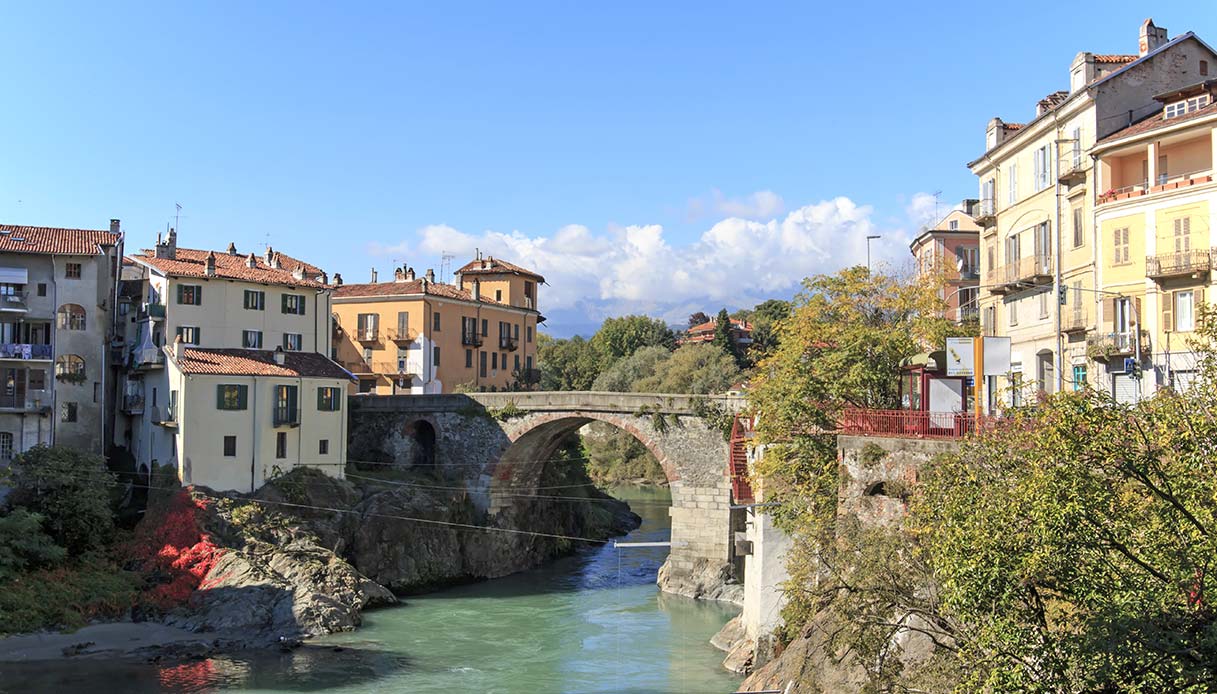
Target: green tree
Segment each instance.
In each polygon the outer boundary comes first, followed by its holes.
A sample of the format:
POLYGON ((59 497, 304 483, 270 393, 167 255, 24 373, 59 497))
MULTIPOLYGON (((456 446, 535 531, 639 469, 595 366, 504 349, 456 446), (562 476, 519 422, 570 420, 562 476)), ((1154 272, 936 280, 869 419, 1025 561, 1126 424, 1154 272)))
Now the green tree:
POLYGON ((27 570, 55 565, 66 559, 67 549, 56 544, 43 530, 44 516, 21 509, 16 509, 5 515, 0 517, 0 582, 10 579, 27 570))
POLYGON ((19 455, 13 460, 10 471, 12 489, 7 501, 11 507, 27 509, 44 517, 46 528, 55 541, 75 555, 99 548, 112 537, 114 530, 114 514, 111 502, 111 495, 116 485, 116 479, 101 457, 64 446, 37 446, 19 455))
POLYGON ((594 343, 579 336, 567 339, 557 339, 545 334, 539 334, 537 345, 538 366, 541 370, 540 385, 541 390, 589 390, 608 360, 594 343))
POLYGON ((611 362, 631 355, 640 348, 648 346, 661 346, 671 350, 675 344, 675 334, 663 321, 640 315, 631 315, 622 317, 606 319, 591 341, 596 347, 611 362))
POLYGON ((649 346, 641 348, 629 356, 619 360, 603 371, 596 379, 592 390, 614 392, 628 392, 632 390, 635 383, 654 374, 660 365, 672 356, 672 352, 661 346, 649 346))
POLYGON ((712 344, 701 343, 683 346, 672 353, 671 357, 657 364, 653 375, 645 377, 634 383, 632 391, 639 392, 708 394, 724 392, 741 377, 741 373, 733 358, 712 344))
POLYGON ((710 317, 705 313, 701 311, 697 311, 689 316, 687 323, 688 323, 688 328, 692 328, 710 321, 710 317))

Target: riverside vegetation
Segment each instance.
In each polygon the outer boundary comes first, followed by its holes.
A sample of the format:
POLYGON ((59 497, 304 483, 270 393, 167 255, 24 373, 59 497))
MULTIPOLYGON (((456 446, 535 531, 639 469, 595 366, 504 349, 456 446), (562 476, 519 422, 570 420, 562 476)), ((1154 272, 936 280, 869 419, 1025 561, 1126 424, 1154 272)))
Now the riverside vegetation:
POLYGON ((867 525, 836 513, 839 469, 831 436, 814 433, 843 406, 896 407, 895 367, 923 344, 938 344, 952 328, 938 320, 937 286, 927 281, 902 281, 857 268, 807 280, 791 319, 778 325, 778 347, 759 367, 751 395, 753 408, 762 413, 757 436, 769 446, 757 474, 764 478, 767 498, 782 501, 774 519, 792 536, 783 653, 744 682, 743 690, 795 684, 790 691, 947 692, 1207 692, 1217 690, 1217 614, 1208 581, 1217 547, 1217 317, 1208 310, 1195 347, 1206 352, 1200 384, 1185 393, 1162 392, 1135 405, 1119 405, 1096 391, 1061 393, 1010 411, 1003 422, 963 442, 960 453, 935 460, 906 493, 908 514, 897 527, 867 525))

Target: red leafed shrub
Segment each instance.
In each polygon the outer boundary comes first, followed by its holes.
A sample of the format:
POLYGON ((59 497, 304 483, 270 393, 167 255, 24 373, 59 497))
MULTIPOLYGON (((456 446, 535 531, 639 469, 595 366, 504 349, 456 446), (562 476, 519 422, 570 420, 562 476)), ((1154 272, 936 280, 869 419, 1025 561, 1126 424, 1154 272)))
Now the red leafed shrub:
POLYGON ((185 488, 177 493, 164 504, 149 511, 137 530, 137 534, 130 547, 129 556, 141 565, 139 569, 158 584, 144 595, 143 602, 153 608, 167 609, 186 604, 194 592, 202 586, 202 581, 224 552, 200 526, 200 514, 207 511, 207 501, 193 498, 185 488))

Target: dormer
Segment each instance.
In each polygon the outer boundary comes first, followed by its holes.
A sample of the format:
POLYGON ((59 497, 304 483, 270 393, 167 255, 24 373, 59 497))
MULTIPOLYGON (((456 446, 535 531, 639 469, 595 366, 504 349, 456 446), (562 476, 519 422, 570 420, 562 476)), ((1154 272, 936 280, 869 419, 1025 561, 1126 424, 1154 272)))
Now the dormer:
POLYGON ((1213 103, 1217 94, 1217 80, 1208 80, 1180 89, 1156 95, 1154 99, 1163 104, 1163 119, 1167 120, 1180 117, 1200 110, 1213 103))

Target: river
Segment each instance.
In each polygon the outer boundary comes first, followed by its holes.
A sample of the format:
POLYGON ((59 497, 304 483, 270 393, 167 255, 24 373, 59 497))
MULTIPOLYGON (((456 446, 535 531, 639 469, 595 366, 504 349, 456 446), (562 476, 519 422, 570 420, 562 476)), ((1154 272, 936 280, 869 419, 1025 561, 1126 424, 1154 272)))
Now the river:
MULTIPOLYGON (((707 642, 738 609, 732 606, 695 601, 659 593, 655 584, 656 573, 666 554, 666 548, 615 548, 609 543, 521 574, 405 599, 404 605, 368 612, 359 631, 320 638, 290 652, 222 657, 170 666, 80 661, 55 667, 21 683, 23 691, 96 689, 104 682, 106 691, 262 692, 407 692, 418 694, 668 693, 711 694, 733 692, 741 681, 721 668, 723 654, 707 642)), ((626 487, 612 490, 644 519, 625 541, 659 541, 669 539, 669 492, 665 489, 626 487)), ((17 682, 0 683, 2 692, 17 682)))

